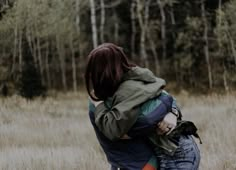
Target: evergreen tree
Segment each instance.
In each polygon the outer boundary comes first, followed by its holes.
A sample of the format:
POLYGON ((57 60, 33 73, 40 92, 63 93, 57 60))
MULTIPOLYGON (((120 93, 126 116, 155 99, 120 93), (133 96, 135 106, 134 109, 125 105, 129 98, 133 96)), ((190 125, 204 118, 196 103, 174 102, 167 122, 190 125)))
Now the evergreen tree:
POLYGON ((20 95, 26 98, 27 99, 32 99, 35 97, 42 95, 44 95, 46 90, 41 81, 41 76, 35 65, 33 61, 33 57, 28 46, 28 44, 25 39, 23 42, 23 64, 20 81, 19 88, 20 95))

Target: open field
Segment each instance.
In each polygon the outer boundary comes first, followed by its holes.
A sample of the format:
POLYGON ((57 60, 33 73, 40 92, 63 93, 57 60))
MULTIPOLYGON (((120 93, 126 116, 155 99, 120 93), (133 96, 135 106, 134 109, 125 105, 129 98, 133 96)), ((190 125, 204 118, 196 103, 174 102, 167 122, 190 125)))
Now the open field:
MULTIPOLYGON (((87 103, 85 95, 72 94, 60 95, 54 97, 49 97, 45 99, 38 99, 30 103, 16 95, 6 99, 0 99, 0 169, 7 170, 23 169, 32 170, 72 170, 76 169, 83 170, 105 170, 109 168, 105 158, 96 140, 95 135, 89 121, 87 114, 87 103)), ((177 100, 180 104, 185 118, 195 121, 199 128, 201 137, 204 145, 200 145, 202 155, 201 166, 201 170, 236 170, 236 137, 235 133, 236 125, 236 96, 232 95, 226 96, 219 96, 217 95, 194 97, 183 95, 177 96, 177 100)))

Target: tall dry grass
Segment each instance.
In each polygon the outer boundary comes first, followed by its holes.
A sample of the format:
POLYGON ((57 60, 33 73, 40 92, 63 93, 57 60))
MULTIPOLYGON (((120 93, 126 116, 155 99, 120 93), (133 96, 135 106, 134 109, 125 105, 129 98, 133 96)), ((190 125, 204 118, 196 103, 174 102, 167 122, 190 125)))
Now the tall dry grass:
POLYGON ((201 170, 236 170, 236 114, 236 95, 229 95, 225 96, 219 95, 212 95, 210 96, 191 97, 187 96, 183 97, 180 96, 180 102, 182 106, 182 110, 185 118, 192 120, 197 124, 199 128, 199 132, 203 141, 203 144, 199 146, 201 150, 201 170))
MULTIPOLYGON (((71 94, 59 95, 55 97, 49 97, 45 99, 39 99, 29 102, 17 96, 13 96, 5 99, 0 99, 0 169, 7 170, 71 170, 75 169, 84 170, 105 170, 109 168, 104 155, 97 141, 91 125, 90 124, 87 113, 87 100, 85 95, 71 94)), ((200 170, 232 170, 236 169, 236 138, 235 134, 236 126, 236 97, 232 95, 226 96, 220 96, 216 95, 195 97, 181 95, 176 97, 181 106, 185 119, 193 120, 199 127, 200 134, 204 144, 200 146, 202 157, 200 170)))

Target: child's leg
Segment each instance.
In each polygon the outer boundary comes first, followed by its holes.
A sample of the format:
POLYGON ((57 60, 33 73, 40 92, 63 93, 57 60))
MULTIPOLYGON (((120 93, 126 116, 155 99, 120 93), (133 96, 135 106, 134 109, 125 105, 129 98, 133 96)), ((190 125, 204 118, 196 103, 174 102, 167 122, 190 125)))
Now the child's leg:
POLYGON ((160 170, 198 170, 199 165, 200 161, 200 153, 196 143, 195 142, 192 138, 191 136, 181 136, 178 143, 179 143, 179 146, 176 151, 174 155, 172 156, 165 154, 160 148, 160 152, 157 152, 157 157, 160 163, 160 170))

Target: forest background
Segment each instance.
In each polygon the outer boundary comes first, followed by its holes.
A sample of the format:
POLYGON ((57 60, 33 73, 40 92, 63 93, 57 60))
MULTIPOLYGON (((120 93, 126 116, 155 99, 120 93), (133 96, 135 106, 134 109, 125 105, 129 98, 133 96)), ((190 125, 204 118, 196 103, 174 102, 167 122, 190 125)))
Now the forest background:
POLYGON ((10 94, 17 93, 22 87, 22 77, 26 76, 30 83, 36 78, 35 74, 28 75, 29 65, 37 71, 39 76, 39 82, 43 84, 44 89, 66 91, 79 91, 83 86, 83 76, 88 53, 95 47, 104 42, 112 42, 122 47, 132 61, 141 66, 150 68, 158 76, 166 79, 171 89, 178 90, 182 89, 203 92, 215 91, 220 92, 228 92, 234 90, 236 86, 236 0, 199 0, 195 1, 177 0, 118 0, 112 1, 102 0, 0 0, 0 86, 7 86, 10 94))

